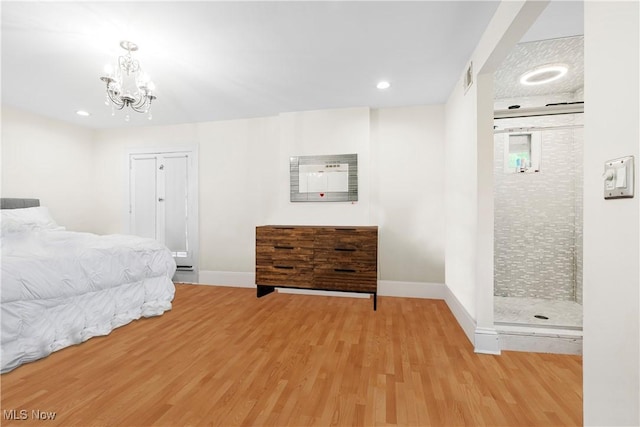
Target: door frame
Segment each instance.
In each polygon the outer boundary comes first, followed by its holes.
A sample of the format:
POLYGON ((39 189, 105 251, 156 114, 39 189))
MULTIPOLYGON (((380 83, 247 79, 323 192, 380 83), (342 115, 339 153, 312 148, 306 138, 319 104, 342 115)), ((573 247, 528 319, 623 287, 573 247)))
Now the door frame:
POLYGON ((190 242, 193 249, 193 271, 176 271, 173 280, 177 282, 190 283, 198 283, 199 277, 199 188, 198 184, 199 180, 199 153, 197 144, 185 144, 160 147, 154 146, 145 147, 127 148, 124 159, 125 185, 123 207, 122 211, 124 220, 124 234, 132 234, 130 219, 130 192, 131 186, 130 157, 133 155, 155 154, 188 153, 192 158, 192 167, 189 171, 188 188, 188 192, 193 197, 189 197, 189 212, 193 213, 189 218, 188 225, 191 237, 190 242))

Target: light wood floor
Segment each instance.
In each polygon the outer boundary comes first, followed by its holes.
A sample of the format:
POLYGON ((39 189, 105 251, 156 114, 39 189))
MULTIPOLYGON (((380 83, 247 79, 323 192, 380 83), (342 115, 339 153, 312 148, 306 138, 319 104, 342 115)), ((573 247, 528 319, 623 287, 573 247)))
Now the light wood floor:
POLYGON ((582 425, 582 359, 578 356, 506 352, 501 356, 477 355, 443 301, 379 297, 377 313, 372 310, 372 300, 274 293, 258 300, 252 289, 178 285, 173 310, 160 317, 138 320, 111 333, 63 350, 1 376, 3 419, 7 410, 28 410, 28 421, 3 421, 2 425, 77 426, 176 426, 197 425, 292 426, 375 425, 454 426, 582 425), (31 420, 33 409, 57 413, 53 421, 31 420))

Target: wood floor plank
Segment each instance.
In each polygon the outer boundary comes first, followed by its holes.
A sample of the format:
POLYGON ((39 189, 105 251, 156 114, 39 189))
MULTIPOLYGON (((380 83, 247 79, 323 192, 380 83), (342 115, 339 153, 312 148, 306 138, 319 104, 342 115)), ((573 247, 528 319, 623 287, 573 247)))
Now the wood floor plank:
POLYGON ((22 366, 0 377, 2 426, 44 425, 32 417, 32 410, 56 412, 56 418, 45 423, 50 426, 336 426, 408 425, 421 426, 483 425, 490 426, 566 426, 582 424, 582 359, 576 356, 505 352, 500 356, 474 354, 473 348, 443 301, 418 299, 379 297, 377 312, 371 310, 371 300, 274 293, 258 300, 253 289, 178 285, 173 310, 160 317, 138 320, 102 337, 56 352, 45 359, 22 366), (10 420, 11 410, 28 410, 27 420, 10 420))

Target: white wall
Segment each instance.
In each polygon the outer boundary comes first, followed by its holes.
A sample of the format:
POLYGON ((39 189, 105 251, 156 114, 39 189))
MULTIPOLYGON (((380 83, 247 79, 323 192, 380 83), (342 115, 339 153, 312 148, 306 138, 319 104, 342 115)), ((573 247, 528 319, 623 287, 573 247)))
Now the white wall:
POLYGON ((278 181, 274 182, 271 191, 277 198, 277 205, 266 218, 267 222, 273 224, 346 225, 372 225, 370 217, 370 137, 369 108, 342 109, 286 113, 279 115, 280 139, 272 148, 277 157, 276 163, 267 166, 278 170, 278 181), (308 155, 352 154, 358 154, 358 201, 351 203, 312 203, 290 202, 289 160, 290 156, 308 155))
POLYGON ((379 247, 379 270, 381 279, 398 281, 444 283, 444 143, 444 106, 441 105, 371 110, 371 156, 372 198, 371 202, 372 222, 380 226, 379 247))
POLYGON ((154 149, 170 147, 197 147, 199 158, 199 239, 200 245, 199 270, 246 272, 254 270, 255 226, 262 223, 266 215, 275 205, 273 192, 276 175, 273 165, 278 159, 271 150, 278 142, 277 118, 252 119, 140 128, 98 131, 96 135, 97 181, 95 190, 101 194, 99 224, 101 233, 120 233, 126 230, 127 212, 123 209, 127 195, 126 155, 129 149, 154 149))
POLYGON ((639 79, 640 73, 639 2, 585 2, 585 77, 584 224, 584 419, 585 425, 640 425, 640 259, 639 242, 640 226, 638 180, 640 130, 639 79), (634 199, 604 200, 602 176, 604 161, 627 155, 635 155, 635 195, 634 199))
POLYGON ((476 284, 475 276, 477 229, 477 180, 476 91, 474 85, 465 94, 461 79, 454 89, 446 105, 445 185, 445 207, 446 229, 445 252, 445 277, 447 286, 465 308, 471 317, 476 318, 476 306, 475 302, 476 284))
POLYGON ((128 129, 89 131, 26 113, 8 111, 3 117, 3 193, 8 196, 38 196, 69 229, 94 231, 103 234, 124 232, 127 228, 126 154, 129 149, 154 149, 172 146, 197 146, 199 150, 200 270, 252 273, 254 266, 254 229, 256 225, 271 223, 314 224, 379 224, 380 228, 380 280, 425 283, 443 283, 444 277, 444 106, 418 106, 374 110, 364 108, 288 113, 277 117, 128 129), (355 153, 359 155, 359 201, 355 203, 290 203, 289 198, 289 155, 355 153), (24 194, 25 185, 33 189, 33 194, 24 194))
POLYGON ((73 230, 84 231, 94 231, 96 223, 93 218, 93 185, 94 178, 93 131, 66 124, 11 108, 2 107, 2 197, 39 198, 42 206, 47 206, 55 220, 61 225, 73 230))
POLYGON ((127 150, 148 147, 153 149, 180 146, 195 145, 197 130, 194 124, 169 126, 121 129, 105 131, 101 130, 95 131, 95 156, 94 167, 96 178, 94 185, 95 191, 96 216, 95 220, 97 232, 101 234, 120 233, 127 231, 128 218, 126 208, 128 203, 127 196, 127 172, 128 165, 127 150))
POLYGON ((217 271, 252 272, 255 268, 255 226, 264 224, 265 217, 279 205, 273 192, 276 187, 278 169, 275 165, 283 161, 272 148, 278 144, 278 118, 265 118, 204 123, 198 124, 198 139, 200 150, 200 187, 200 270, 217 271))
POLYGON ((446 224, 445 257, 446 261, 445 272, 446 284, 454 296, 475 321, 478 327, 493 328, 493 130, 493 72, 545 7, 547 2, 541 1, 508 1, 500 4, 470 59, 473 65, 475 83, 465 92, 463 85, 463 71, 445 107, 446 137, 445 160, 445 208, 446 224))
POLYGON ((444 114, 442 106, 372 110, 361 108, 285 113, 275 117, 155 127, 97 131, 95 141, 96 194, 100 194, 96 227, 103 233, 116 233, 126 230, 127 214, 123 208, 126 200, 126 151, 135 148, 160 148, 174 145, 193 144, 199 148, 200 271, 250 273, 254 272, 255 226, 267 224, 295 224, 380 225, 380 276, 381 280, 435 283, 442 283, 444 277, 443 192, 444 114), (359 201, 352 203, 291 203, 289 193, 289 156, 301 155, 346 154, 358 153, 359 183, 359 201))

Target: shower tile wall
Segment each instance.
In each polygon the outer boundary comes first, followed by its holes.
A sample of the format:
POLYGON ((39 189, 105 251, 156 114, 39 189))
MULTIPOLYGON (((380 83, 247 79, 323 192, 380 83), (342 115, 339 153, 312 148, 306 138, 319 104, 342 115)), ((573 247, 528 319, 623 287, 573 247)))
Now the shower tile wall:
MULTIPOLYGON (((575 128, 574 132, 577 156, 576 157, 576 178, 575 182, 576 188, 576 214, 575 218, 576 224, 575 230, 576 234, 576 301, 581 304, 583 303, 583 211, 583 154, 583 128, 575 128)), ((573 95, 576 101, 584 101, 584 89, 580 89, 573 95)), ((576 118, 576 123, 583 124, 583 114, 576 118)))
MULTIPOLYGON (((495 254, 494 270, 495 278, 494 294, 498 296, 539 298, 561 300, 575 300, 582 302, 582 128, 546 130, 542 132, 540 173, 503 173, 505 134, 496 134, 494 140, 495 212, 494 250, 495 254)), ((561 126, 565 125, 582 124, 582 114, 549 116, 495 120, 499 128, 561 126)), ((570 102, 576 100, 576 94, 561 94, 551 96, 496 100, 495 109, 503 109, 510 105, 517 104, 524 108, 555 102, 570 102)))

